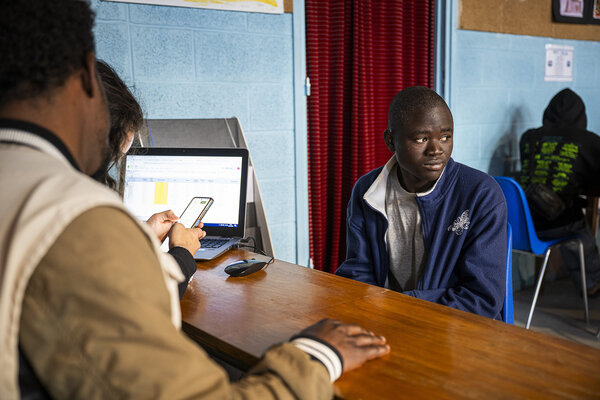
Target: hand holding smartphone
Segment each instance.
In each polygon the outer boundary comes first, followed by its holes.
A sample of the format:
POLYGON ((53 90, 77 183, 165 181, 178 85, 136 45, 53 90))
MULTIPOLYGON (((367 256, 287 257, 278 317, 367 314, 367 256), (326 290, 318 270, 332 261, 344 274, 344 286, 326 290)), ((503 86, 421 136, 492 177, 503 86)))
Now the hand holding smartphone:
POLYGON ((201 220, 214 202, 211 197, 193 197, 190 202, 184 210, 180 217, 178 222, 182 224, 187 228, 196 227, 201 220))

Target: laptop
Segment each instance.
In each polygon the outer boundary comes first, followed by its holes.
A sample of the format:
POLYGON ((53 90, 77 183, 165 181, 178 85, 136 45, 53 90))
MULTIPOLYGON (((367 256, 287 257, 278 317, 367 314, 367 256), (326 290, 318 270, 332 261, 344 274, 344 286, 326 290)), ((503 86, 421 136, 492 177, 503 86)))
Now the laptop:
MULTIPOLYGON (((248 170, 248 150, 241 148, 132 148, 125 157, 121 165, 121 182, 120 189, 126 208, 140 220, 146 221, 152 214, 171 209, 179 216, 194 197, 211 197, 214 201, 202 220, 206 237, 201 240, 201 247, 193 257, 198 260, 211 260, 234 246, 244 237, 248 170)), ((163 250, 168 250, 168 237, 163 244, 163 250)))

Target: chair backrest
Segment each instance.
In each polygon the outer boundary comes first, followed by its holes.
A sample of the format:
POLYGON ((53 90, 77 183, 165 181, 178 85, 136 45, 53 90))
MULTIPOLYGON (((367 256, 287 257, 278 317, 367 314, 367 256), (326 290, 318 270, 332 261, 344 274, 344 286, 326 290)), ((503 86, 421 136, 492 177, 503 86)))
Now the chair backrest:
POLYGON ((512 239, 513 245, 513 249, 530 252, 537 254, 543 254, 548 246, 537 237, 530 210, 524 193, 520 185, 514 179, 507 177, 494 177, 500 186, 504 194, 506 200, 508 212, 508 222, 512 227, 513 235, 512 239))
POLYGON ((514 324, 513 292, 512 285, 512 228, 510 222, 507 225, 507 251, 506 258, 507 262, 506 275, 505 296, 503 305, 502 316, 505 323, 514 324))

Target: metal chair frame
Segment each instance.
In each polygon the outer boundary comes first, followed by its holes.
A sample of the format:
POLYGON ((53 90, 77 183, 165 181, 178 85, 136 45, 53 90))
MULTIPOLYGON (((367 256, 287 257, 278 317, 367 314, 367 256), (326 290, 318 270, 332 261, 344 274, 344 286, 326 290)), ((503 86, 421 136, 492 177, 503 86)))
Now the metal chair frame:
POLYGON ((537 257, 544 256, 544 261, 537 282, 533 300, 530 309, 525 329, 529 329, 545 273, 551 251, 556 247, 569 241, 577 241, 579 245, 579 252, 581 276, 582 280, 582 296, 584 301, 585 321, 589 325, 589 313, 585 274, 585 265, 583 245, 580 238, 575 235, 566 236, 561 238, 546 241, 539 239, 535 230, 529 207, 524 193, 521 187, 514 179, 506 177, 494 177, 499 184, 503 191, 507 201, 508 211, 508 218, 513 230, 513 251, 526 254, 532 254, 537 257), (516 200, 520 204, 510 204, 509 197, 516 200))
POLYGON ((503 321, 510 324, 514 324, 514 311, 513 300, 512 277, 512 228, 509 222, 507 225, 507 267, 506 274, 505 295, 502 312, 503 321))

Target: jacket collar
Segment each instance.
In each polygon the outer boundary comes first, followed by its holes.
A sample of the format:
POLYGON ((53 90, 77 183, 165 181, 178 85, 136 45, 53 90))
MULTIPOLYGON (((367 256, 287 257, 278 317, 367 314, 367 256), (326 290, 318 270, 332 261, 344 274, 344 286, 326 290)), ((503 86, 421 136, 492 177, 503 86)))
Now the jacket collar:
POLYGON ((388 177, 398 163, 394 154, 384 166, 369 188, 362 197, 370 206, 384 215, 386 215, 385 208, 385 197, 388 177))
POLYGON ((73 156, 61 139, 49 130, 35 124, 19 120, 5 119, 0 119, 0 142, 19 144, 33 148, 62 160, 68 163, 78 171, 81 171, 73 156))
MULTIPOLYGON (((385 202, 387 186, 387 179, 397 165, 397 160, 394 154, 382 168, 381 172, 378 175, 363 196, 363 198, 370 206, 384 215, 386 215, 385 206, 385 202)), ((443 180, 444 173, 453 160, 450 158, 446 166, 438 179, 432 188, 426 192, 419 193, 415 193, 415 197, 424 197, 434 193, 437 187, 439 182, 443 180)))

